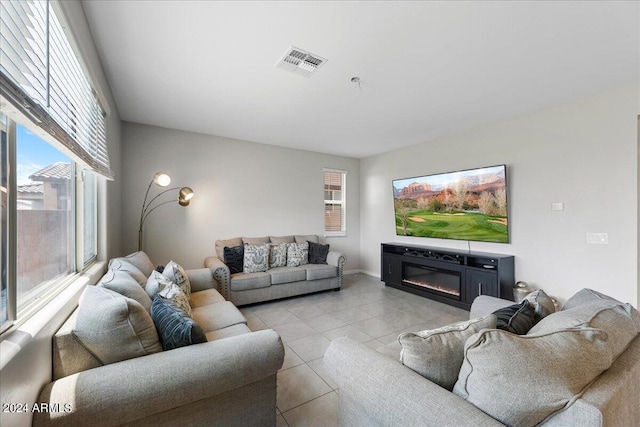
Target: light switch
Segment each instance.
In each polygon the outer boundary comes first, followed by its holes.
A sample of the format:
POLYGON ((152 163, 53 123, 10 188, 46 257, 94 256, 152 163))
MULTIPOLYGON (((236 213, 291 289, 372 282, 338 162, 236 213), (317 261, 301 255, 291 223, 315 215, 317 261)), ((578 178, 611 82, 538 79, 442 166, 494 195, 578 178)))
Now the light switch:
POLYGON ((608 244, 608 233, 587 233, 587 243, 590 244, 608 244))
POLYGON ((564 210, 564 206, 563 202, 555 202, 551 204, 551 210, 554 211, 562 211, 564 210))

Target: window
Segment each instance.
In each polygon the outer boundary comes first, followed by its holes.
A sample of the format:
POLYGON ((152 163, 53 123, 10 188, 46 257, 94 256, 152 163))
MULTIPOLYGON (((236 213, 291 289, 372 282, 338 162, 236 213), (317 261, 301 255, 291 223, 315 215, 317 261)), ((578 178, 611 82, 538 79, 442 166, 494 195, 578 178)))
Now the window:
POLYGON ((63 288, 74 277, 97 258, 98 175, 112 179, 106 143, 105 113, 81 63, 68 38, 68 31, 58 5, 46 0, 33 0, 28 2, 0 2, 0 115, 1 157, 0 196, 2 201, 0 234, 1 254, 0 333, 18 319, 23 319, 63 288))
POLYGON ((325 236, 346 236, 346 171, 329 169, 324 169, 324 210, 325 236))

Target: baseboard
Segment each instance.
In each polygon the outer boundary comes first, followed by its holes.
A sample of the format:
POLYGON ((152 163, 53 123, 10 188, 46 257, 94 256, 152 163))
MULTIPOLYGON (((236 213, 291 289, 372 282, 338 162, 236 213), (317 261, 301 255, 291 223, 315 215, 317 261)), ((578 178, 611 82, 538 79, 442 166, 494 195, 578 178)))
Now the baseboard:
POLYGON ((358 270, 351 270, 345 271, 344 270, 343 275, 362 274, 363 274, 377 278, 380 278, 380 274, 377 274, 360 269, 356 269, 358 270))

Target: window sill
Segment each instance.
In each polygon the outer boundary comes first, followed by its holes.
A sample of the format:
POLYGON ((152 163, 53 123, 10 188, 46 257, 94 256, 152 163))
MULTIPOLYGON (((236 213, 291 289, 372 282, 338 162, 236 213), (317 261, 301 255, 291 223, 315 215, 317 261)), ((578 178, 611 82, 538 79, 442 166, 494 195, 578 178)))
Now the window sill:
POLYGON ((347 237, 347 233, 345 232, 338 232, 334 233, 325 233, 324 236, 325 238, 342 237, 347 237))
POLYGON ((15 322, 12 326, 0 335, 0 370, 4 368, 16 354, 35 338, 43 335, 52 336, 76 308, 81 294, 87 284, 96 284, 104 272, 107 262, 97 262, 82 273, 78 275, 66 286, 36 308, 32 309, 15 322))

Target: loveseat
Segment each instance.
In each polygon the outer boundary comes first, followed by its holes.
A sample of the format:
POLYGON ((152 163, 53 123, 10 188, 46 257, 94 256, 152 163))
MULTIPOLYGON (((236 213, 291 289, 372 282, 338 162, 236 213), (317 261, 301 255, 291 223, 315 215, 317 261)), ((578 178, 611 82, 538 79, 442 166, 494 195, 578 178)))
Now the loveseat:
MULTIPOLYGON (((525 336, 486 326, 470 334, 464 343, 457 378, 453 378, 454 386, 439 385, 404 364, 390 358, 348 338, 341 338, 332 342, 325 355, 325 367, 339 386, 339 424, 345 426, 534 426, 637 426, 640 415, 640 317, 634 308, 589 289, 583 289, 568 300, 561 310, 542 318, 525 336)), ((475 324, 492 320, 493 312, 514 303, 487 296, 479 296, 472 304, 469 321, 445 329, 461 334, 475 324)), ((434 333, 414 334, 413 339, 427 336, 439 338, 433 344, 442 343, 443 329, 434 333)), ((436 379, 452 365, 445 360, 443 370, 433 369, 436 379)), ((436 347, 425 351, 440 352, 436 347)), ((449 355, 449 362, 459 355, 449 355)), ((408 338, 403 333, 398 340, 408 338)))
POLYGON ((204 263, 211 271, 219 289, 223 296, 237 306, 278 299, 332 289, 339 290, 342 285, 343 268, 346 258, 341 252, 329 251, 329 246, 320 244, 318 235, 294 235, 289 236, 241 237, 215 241, 216 256, 207 257, 204 263), (268 258, 262 268, 255 268, 249 272, 243 266, 242 254, 238 265, 235 269, 228 255, 234 249, 244 250, 244 265, 249 258, 246 249, 248 244, 250 249, 258 251, 262 248, 267 248, 268 258), (291 247, 304 244, 311 245, 310 252, 315 247, 324 252, 316 263, 303 258, 302 263, 291 263, 291 247), (275 257, 273 252, 282 246, 288 255, 284 259, 275 257), (281 262, 274 266, 275 259, 281 262))
POLYGON ((34 413, 33 426, 83 426, 136 425, 171 426, 180 425, 251 426, 276 425, 276 375, 283 363, 284 349, 279 335, 272 330, 251 332, 239 310, 221 296, 209 269, 181 270, 169 262, 161 276, 144 252, 138 252, 126 257, 112 260, 108 271, 96 286, 88 286, 81 297, 79 306, 59 330, 53 339, 53 381, 45 386, 38 399, 39 405, 55 409, 34 413), (189 284, 188 301, 191 319, 181 315, 189 329, 180 330, 174 325, 163 333, 152 310, 165 299, 147 296, 165 277, 171 283, 189 284), (176 345, 176 339, 187 339, 197 343, 176 345))

